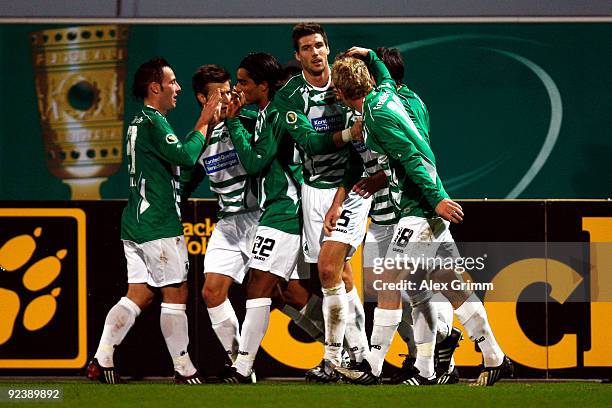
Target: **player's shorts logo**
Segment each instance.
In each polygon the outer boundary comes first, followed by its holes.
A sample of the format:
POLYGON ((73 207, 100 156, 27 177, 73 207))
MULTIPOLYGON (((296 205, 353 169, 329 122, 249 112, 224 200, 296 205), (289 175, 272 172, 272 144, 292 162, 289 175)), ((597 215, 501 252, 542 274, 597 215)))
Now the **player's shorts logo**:
POLYGON ((86 353, 85 223, 85 214, 79 209, 23 209, 0 209, 0 308, 2 316, 0 320, 0 368, 79 368, 85 363, 86 353))
POLYGON ((288 111, 286 114, 286 123, 292 125, 296 123, 297 121, 297 114, 293 111, 288 111))

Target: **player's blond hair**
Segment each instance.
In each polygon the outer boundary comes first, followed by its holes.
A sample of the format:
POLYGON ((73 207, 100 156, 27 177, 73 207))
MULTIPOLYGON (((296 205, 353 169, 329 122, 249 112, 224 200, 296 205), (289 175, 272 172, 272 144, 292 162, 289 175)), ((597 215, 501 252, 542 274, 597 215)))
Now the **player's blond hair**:
POLYGON ((343 56, 339 58, 334 62, 332 70, 332 80, 334 84, 344 95, 347 99, 357 99, 366 96, 372 88, 369 71, 364 62, 354 57, 343 56))

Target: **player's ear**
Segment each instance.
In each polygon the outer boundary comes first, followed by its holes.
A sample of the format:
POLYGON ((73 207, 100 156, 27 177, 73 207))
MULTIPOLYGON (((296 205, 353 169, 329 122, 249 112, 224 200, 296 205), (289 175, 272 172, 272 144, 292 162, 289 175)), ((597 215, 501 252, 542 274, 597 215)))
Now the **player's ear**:
POLYGON ((161 90, 161 85, 157 82, 150 82, 148 87, 149 91, 153 94, 159 94, 161 90))
POLYGON ((197 94, 196 92, 196 97, 200 104, 204 105, 207 101, 207 99, 205 95, 199 92, 197 94))
POLYGON ((294 55, 295 59, 299 62, 301 63, 299 56, 299 54, 296 50, 294 53, 294 55))

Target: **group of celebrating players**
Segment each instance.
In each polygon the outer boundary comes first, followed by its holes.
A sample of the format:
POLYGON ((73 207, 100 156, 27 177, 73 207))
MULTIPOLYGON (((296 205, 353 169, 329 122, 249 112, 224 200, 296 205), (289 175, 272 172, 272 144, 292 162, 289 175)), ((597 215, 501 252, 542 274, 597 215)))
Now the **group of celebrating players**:
POLYGON ((213 329, 227 354, 227 365, 218 378, 222 383, 255 383, 254 360, 267 329, 273 302, 312 338, 325 344, 322 362, 306 373, 306 381, 325 383, 342 381, 358 384, 380 384, 383 363, 396 330, 408 344, 409 353, 400 372, 388 381, 416 386, 459 382, 452 355, 463 335, 452 324, 454 314, 483 353, 483 368, 475 385, 493 385, 500 377, 512 374, 512 365, 495 340, 482 303, 471 291, 443 290, 434 293, 421 282, 462 279, 452 268, 386 268, 379 278, 388 283, 404 280, 414 283, 408 290, 377 290, 372 332, 368 343, 363 306, 353 282, 349 259, 363 242, 363 276, 370 276, 377 259, 395 259, 401 256, 459 257, 448 225, 464 220, 461 206, 449 198, 436 171, 436 161, 429 141, 429 116, 423 101, 403 83, 403 60, 398 50, 382 48, 375 51, 354 47, 336 57, 331 68, 328 61, 330 50, 325 30, 316 23, 300 23, 293 28, 293 46, 302 71, 289 78, 274 56, 264 53, 252 53, 243 58, 236 72, 237 84, 232 90, 228 70, 213 64, 201 66, 193 76, 193 90, 202 110, 193 131, 183 139, 176 136, 166 119, 181 89, 169 64, 159 57, 141 65, 135 75, 133 92, 145 105, 129 126, 127 138, 130 184, 128 203, 123 213, 121 234, 128 268, 128 291, 108 313, 98 348, 87 368, 87 377, 106 383, 120 382, 112 356, 142 310, 149 306, 158 287, 162 295, 160 326, 175 368, 174 382, 182 384, 205 383, 189 356, 186 308, 188 261, 179 208, 206 175, 219 203, 218 221, 208 243, 204 264, 205 282, 202 291, 213 329), (234 282, 241 285, 248 270, 246 316, 241 328, 227 293, 234 282), (311 273, 320 283, 320 293, 309 284, 311 273), (244 105, 256 105, 258 112, 246 109, 244 105))

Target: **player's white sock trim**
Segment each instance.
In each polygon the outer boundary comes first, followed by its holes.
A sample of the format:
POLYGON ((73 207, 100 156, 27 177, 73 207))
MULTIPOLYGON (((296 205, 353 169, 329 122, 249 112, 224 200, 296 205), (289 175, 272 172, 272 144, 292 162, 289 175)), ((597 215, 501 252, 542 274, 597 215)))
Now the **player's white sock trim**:
POLYGON ((166 310, 167 313, 180 314, 185 312, 186 310, 186 304, 166 303, 161 303, 161 308, 166 310))
POLYGON ((322 306, 325 325, 325 351, 324 358, 330 361, 335 365, 340 366, 342 348, 346 326, 346 322, 348 311, 348 302, 345 287, 342 281, 338 286, 327 288, 322 288, 323 298, 323 302, 322 306))
POLYGON ((132 301, 126 297, 122 297, 109 311, 106 317, 104 327, 97 350, 94 356, 102 367, 114 367, 114 363, 113 359, 115 347, 121 343, 133 325, 137 317, 140 313, 140 308, 132 301))
POLYGON ((246 305, 246 313, 241 332, 239 351, 234 365, 238 373, 244 376, 251 376, 252 368, 256 354, 260 346, 262 340, 267 330, 269 323, 271 298, 257 298, 247 300, 246 305))
POLYGON ((237 317, 230 301, 227 298, 223 303, 215 307, 207 309, 211 322, 212 328, 232 363, 235 361, 237 355, 239 342, 239 323, 237 317))
POLYGON ((374 313, 373 326, 371 338, 371 350, 367 359, 372 369, 372 373, 376 376, 380 376, 382 369, 385 357, 392 342, 396 330, 402 318, 402 310, 398 309, 394 310, 375 308, 374 313))
POLYGON ((196 369, 190 359, 188 352, 188 345, 189 341, 187 316, 185 312, 186 308, 186 304, 165 303, 161 303, 160 326, 169 352, 172 359, 175 371, 184 376, 190 376, 196 373, 196 369))
POLYGON ((272 302, 271 298, 257 298, 253 299, 248 299, 246 302, 246 308, 252 308, 265 306, 269 306, 273 303, 272 302))
POLYGON ((127 297, 122 297, 118 302, 118 304, 120 304, 131 310, 135 315, 137 317, 140 315, 141 311, 140 307, 137 304, 127 297))

